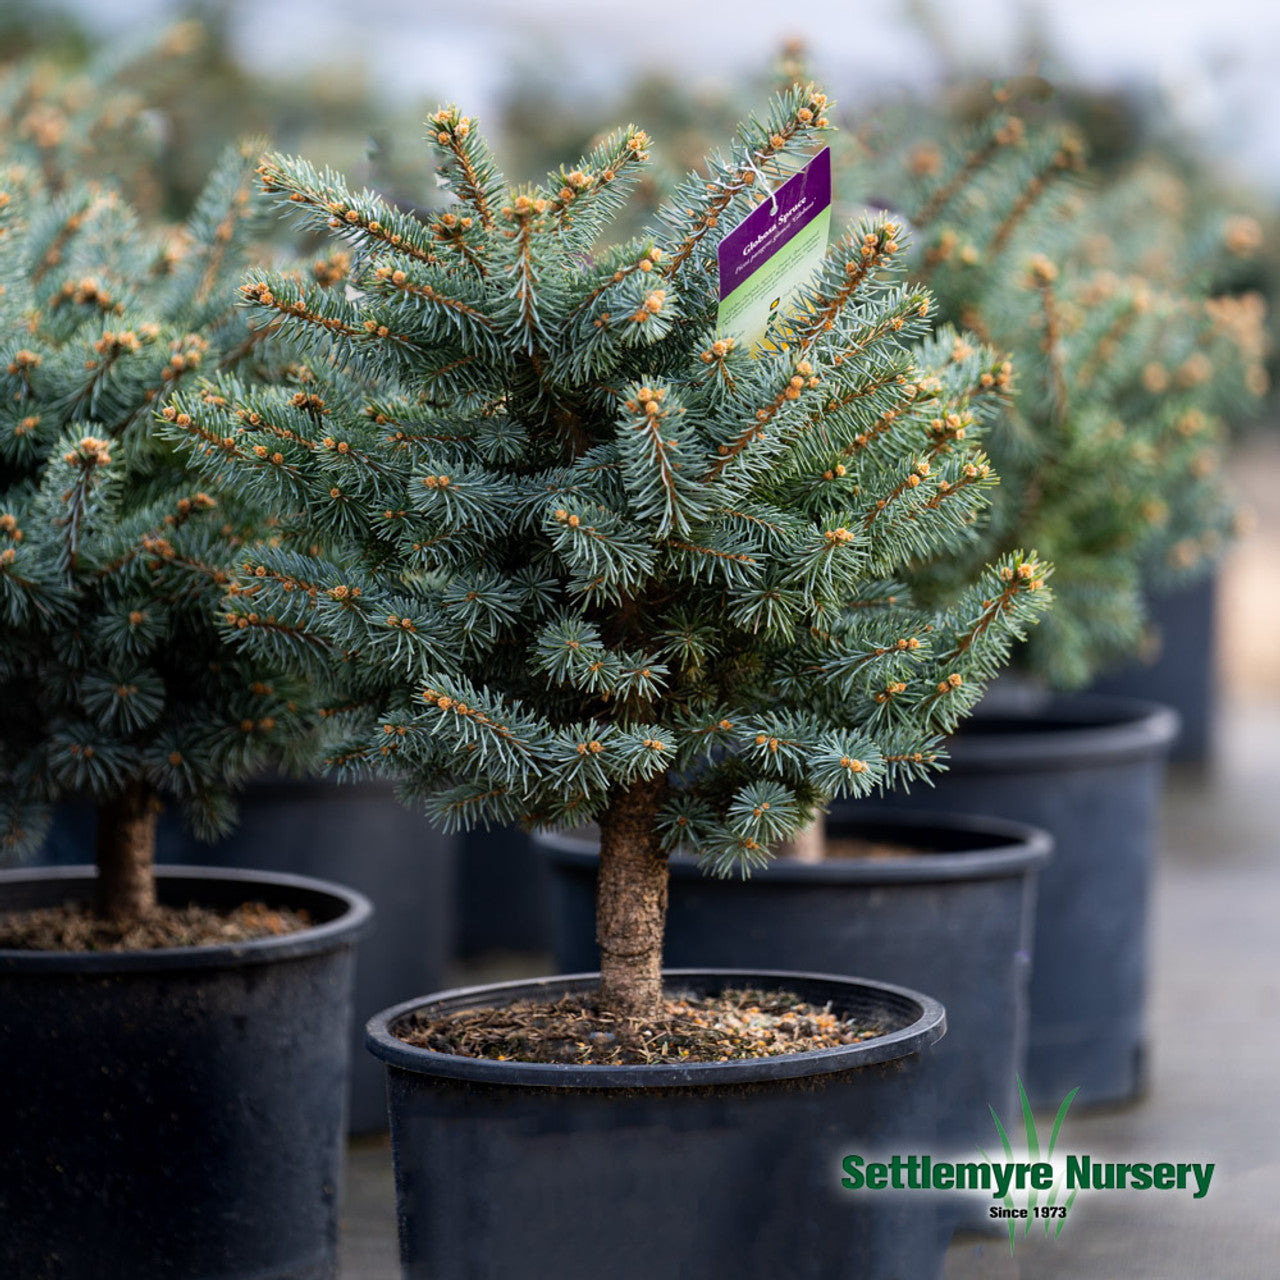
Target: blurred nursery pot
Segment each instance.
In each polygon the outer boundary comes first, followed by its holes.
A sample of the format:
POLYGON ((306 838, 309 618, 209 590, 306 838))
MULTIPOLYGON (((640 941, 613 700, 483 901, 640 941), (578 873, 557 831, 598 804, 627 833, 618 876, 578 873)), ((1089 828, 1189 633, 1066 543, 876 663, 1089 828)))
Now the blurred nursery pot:
POLYGON ((667 994, 714 994, 730 987, 784 988, 802 999, 880 1024, 884 1034, 853 1045, 774 1057, 668 1065, 585 1066, 502 1061, 438 1053, 406 1043, 395 1034, 419 1016, 595 991, 599 974, 552 978, 446 992, 383 1011, 368 1023, 368 1047, 387 1067, 404 1280, 459 1280, 481 1275, 546 1280, 595 1275, 621 1280, 723 1275, 758 1280, 787 1276, 933 1279, 941 1274, 943 1249, 932 1226, 933 1199, 850 1193, 841 1187, 841 1160, 852 1152, 927 1149, 937 1119, 931 1081, 923 1074, 924 1052, 945 1033, 944 1008, 927 996, 885 983, 753 969, 664 972, 667 994))
MULTIPOLYGON (((156 859, 161 864, 193 864, 338 880, 370 900, 375 914, 359 939, 349 1022, 351 1063, 347 1100, 348 1127, 355 1134, 387 1129, 384 1072, 363 1050, 364 1024, 370 1012, 443 985, 444 971, 451 957, 453 925, 452 882, 456 841, 398 802, 393 784, 382 779, 340 784, 330 779, 277 777, 250 781, 240 797, 241 821, 231 834, 210 845, 194 841, 177 814, 167 810, 158 820, 156 859)), ((61 804, 41 855, 43 862, 66 866, 83 861, 85 849, 93 846, 94 812, 91 804, 61 804)))
MULTIPOLYGON (((1147 912, 1166 756, 1179 728, 1177 714, 1167 707, 1131 699, 996 689, 948 743, 948 770, 936 776, 936 786, 914 788, 911 804, 933 811, 961 811, 991 814, 1044 829, 1053 837, 1055 855, 1039 876, 1030 993, 1030 1024, 1025 1085, 1034 1105, 1056 1107, 1069 1091, 1079 1086, 1078 1103, 1118 1103, 1134 1098, 1145 1087, 1147 912)), ((864 807, 838 803, 832 809, 837 818, 864 814, 864 807)))
POLYGON ((1127 696, 1168 705, 1177 712, 1181 726, 1168 758, 1174 763, 1204 766, 1213 764, 1219 699, 1216 675, 1219 578, 1217 572, 1190 585, 1149 594, 1148 609, 1157 640, 1156 650, 1094 680, 1087 691, 1103 696, 1127 696))
MULTIPOLYGON (((850 815, 825 824, 830 849, 840 840, 860 842, 858 854, 808 862, 781 857, 752 872, 750 879, 710 877, 689 855, 672 857, 665 954, 672 967, 760 965, 782 969, 853 975, 868 972, 936 995, 947 1009, 948 1036, 928 1057, 923 1070, 935 1080, 939 1106, 937 1151, 970 1154, 992 1139, 988 1106, 1010 1115, 1016 1103, 1016 1074, 1023 1069, 1027 1033, 1028 991, 1037 871, 1049 860, 1053 841, 1044 831, 1000 819, 891 810, 869 814, 853 805, 850 815)), ((583 833, 542 833, 534 838, 551 866, 556 924, 556 967, 568 973, 598 965, 594 918, 599 843, 583 833)))
MULTIPOLYGON (((490 829, 460 834, 455 870, 455 944, 457 956, 467 958, 493 951, 541 952, 550 950, 552 944, 550 875, 544 860, 536 856, 527 833, 515 826, 496 826, 490 829)), ((415 991, 434 990, 435 985, 419 985, 415 991)), ((398 1001, 383 1000, 379 1007, 398 1001)))
MULTIPOLYGON (((239 943, 125 952, 0 950, 0 1091, 6 1099, 6 1157, 0 1169, 0 1274, 18 1280, 209 1280, 327 1280, 334 1276, 344 1141, 343 1121, 356 942, 372 916, 367 899, 338 885, 300 877, 169 866, 156 873, 160 904, 228 909, 250 900, 308 913, 314 925, 290 934, 239 943)), ((0 913, 92 900, 96 875, 92 866, 0 872, 0 913)))

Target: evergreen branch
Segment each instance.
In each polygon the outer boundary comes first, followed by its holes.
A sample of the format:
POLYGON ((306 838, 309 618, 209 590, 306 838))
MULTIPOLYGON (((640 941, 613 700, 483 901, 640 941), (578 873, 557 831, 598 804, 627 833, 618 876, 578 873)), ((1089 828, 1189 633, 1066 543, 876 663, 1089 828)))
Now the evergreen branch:
POLYGON ((1015 145, 1024 139, 1025 129, 1019 117, 1005 116, 984 127, 975 145, 964 153, 961 162, 948 181, 937 187, 911 220, 920 228, 925 228, 941 214, 1003 147, 1015 145))
POLYGON ((649 140, 643 130, 628 126, 610 134, 573 168, 563 168, 548 177, 548 190, 552 192, 549 208, 562 235, 573 231, 575 241, 585 245, 594 239, 604 220, 622 205, 633 169, 647 161, 649 140))
MULTIPOLYGON (((240 286, 240 291, 249 302, 263 309, 276 312, 290 322, 300 322, 318 327, 328 333, 351 337, 361 337, 368 331, 364 325, 358 326, 341 315, 331 315, 311 305, 305 296, 280 297, 265 280, 251 280, 240 286)), ((282 282, 277 282, 278 289, 282 282)))
POLYGON ((324 637, 302 625, 282 623, 275 615, 262 616, 252 609, 244 610, 237 606, 227 611, 224 616, 227 626, 248 636, 255 635, 284 638, 298 641, 326 655, 336 653, 338 647, 324 637))
POLYGON ((895 222, 881 222, 861 234, 845 237, 830 252, 834 259, 845 257, 843 279, 834 290, 815 288, 804 295, 803 308, 797 319, 788 326, 801 354, 807 353, 821 335, 831 330, 836 320, 863 286, 891 261, 900 248, 897 238, 901 231, 895 222))
POLYGON ((534 222, 535 211, 540 217, 542 210, 535 207, 546 203, 540 198, 535 200, 526 195, 521 195, 503 209, 503 216, 515 224, 514 230, 505 230, 501 233, 516 242, 515 260, 507 272, 514 280, 512 291, 516 306, 515 317, 512 332, 519 335, 518 339, 526 355, 534 357, 536 367, 536 354, 545 336, 538 316, 537 299, 538 284, 533 259, 533 241, 535 225, 539 227, 544 224, 534 222))
POLYGON ((1033 555, 1027 558, 1017 556, 999 568, 998 575, 1004 586, 996 596, 983 601, 983 609, 975 621, 958 637, 950 651, 941 658, 943 662, 960 657, 970 650, 997 621, 1012 610, 1016 601, 1026 593, 1040 591, 1049 572, 1033 555))
POLYGON ((452 185, 458 198, 473 209, 485 229, 492 230, 495 225, 495 193, 501 190, 501 183, 488 152, 473 129, 473 122, 454 107, 440 108, 430 119, 435 131, 428 136, 447 158, 443 170, 452 180, 452 185))
POLYGON ((1092 385, 1101 368, 1112 360, 1124 337, 1131 332, 1149 304, 1145 289, 1127 298, 1124 306, 1114 321, 1097 339, 1088 354, 1080 364, 1075 374, 1075 382, 1083 389, 1092 385))
POLYGON ((374 245, 387 247, 424 263, 433 263, 438 260, 430 245, 424 241, 422 224, 387 205, 373 193, 365 192, 358 197, 352 194, 341 177, 328 170, 318 174, 303 161, 274 153, 265 157, 257 169, 264 192, 285 196, 285 203, 300 206, 308 213, 308 224, 315 229, 336 229, 346 238, 366 241, 374 245))
POLYGON ((459 298, 447 296, 427 281, 415 281, 409 278, 405 271, 382 266, 374 271, 374 280, 383 281, 392 289, 436 307, 443 308, 486 328, 492 328, 494 322, 475 307, 459 298))
POLYGON ((70 242, 82 227, 89 211, 95 207, 101 198, 89 193, 82 193, 68 203, 54 234, 44 247, 37 260, 30 268, 30 278, 33 285, 39 285, 49 270, 63 262, 70 242))
POLYGON ((1056 266, 1042 255, 1035 255, 1030 264, 1029 277, 1032 287, 1036 289, 1042 305, 1044 332, 1041 347, 1047 358, 1056 417, 1060 420, 1066 417, 1068 412, 1068 392, 1059 315, 1053 286, 1058 274, 1056 266))
POLYGON ((909 365, 905 369, 894 363, 881 375, 870 378, 849 390, 844 390, 834 395, 810 417, 810 426, 817 427, 823 419, 850 407, 859 401, 892 387, 901 387, 903 394, 914 394, 914 390, 907 392, 909 365))
POLYGON ((842 456, 852 458, 861 450, 869 448, 888 433, 896 422, 906 414, 912 412, 909 405, 899 409, 886 411, 880 415, 869 429, 857 433, 850 442, 839 450, 842 456))
POLYGON ((447 211, 440 214, 437 220, 430 224, 430 229, 436 239, 438 248, 449 251, 479 275, 487 275, 487 268, 482 260, 483 248, 473 233, 474 219, 468 215, 461 215, 447 211))
POLYGON ((656 536, 662 538, 671 533, 684 534, 709 514, 712 496, 696 481, 691 461, 698 444, 681 420, 686 410, 672 389, 664 386, 633 386, 628 389, 627 412, 619 424, 619 445, 623 460, 625 481, 633 507, 639 516, 657 520, 656 536))
POLYGON ((615 285, 620 283, 637 272, 648 274, 663 260, 663 252, 646 239, 637 249, 626 245, 621 252, 630 252, 631 261, 612 264, 607 259, 603 267, 605 279, 587 293, 568 313, 568 319, 572 320, 586 310, 615 285))
POLYGON ((992 235, 988 250, 994 254, 1002 253, 1016 230, 1025 220, 1033 207, 1043 197, 1049 186, 1048 178, 1051 173, 1064 167, 1067 162, 1066 152, 1056 152, 1043 171, 1035 171, 1027 178, 1023 191, 1012 204, 992 235))
POLYGON ((436 676, 429 677, 420 694, 421 701, 437 711, 428 721, 437 733, 446 733, 468 748, 473 742, 480 751, 492 751, 497 763, 495 771, 520 783, 543 772, 540 760, 547 747, 545 733, 532 718, 519 709, 465 683, 436 676))
POLYGON ((749 555, 667 538, 666 545, 676 550, 720 561, 746 565, 756 565, 760 563, 758 559, 749 555))
POLYGON ((940 480, 936 492, 924 503, 927 509, 935 510, 948 500, 953 499, 959 493, 968 488, 982 485, 990 477, 990 469, 987 463, 971 461, 965 464, 961 477, 955 482, 940 480))
MULTIPOLYGON (((777 433, 770 439, 766 428, 771 424, 782 425, 799 401, 806 400, 804 416, 795 419, 793 439, 804 436, 823 424, 824 416, 807 407, 807 392, 821 388, 822 378, 811 361, 802 357, 789 369, 790 374, 770 398, 755 410, 754 421, 717 449, 719 455, 708 470, 708 479, 721 475, 732 462, 743 460, 749 450, 769 440, 764 448, 776 450, 788 442, 785 434, 777 433)), ((817 309, 822 317, 821 323, 808 324, 794 343, 788 342, 785 350, 789 360, 793 353, 802 356, 821 339, 829 342, 835 319, 850 303, 859 285, 866 279, 860 254, 843 266, 847 278, 828 291, 815 287, 801 299, 806 310, 817 309)), ((918 291, 901 295, 888 310, 870 325, 855 323, 855 330, 838 344, 842 365, 883 340, 898 340, 910 318, 923 319, 929 312, 928 296, 918 291)), ((879 248, 864 243, 861 247, 870 249, 872 258, 882 261, 898 247, 891 238, 879 248)), ((833 274, 832 265, 840 262, 845 245, 828 258, 827 270, 833 274)))
POLYGON ((256 148, 250 142, 230 151, 223 163, 223 172, 215 171, 192 217, 190 231, 195 243, 208 243, 204 266, 192 298, 199 305, 205 305, 222 282, 221 275, 224 263, 235 242, 237 222, 253 218, 256 212, 252 204, 249 184, 250 166, 256 148), (221 215, 214 228, 210 243, 200 234, 202 221, 212 221, 214 204, 222 204, 221 215), (224 201, 218 199, 222 194, 220 189, 227 177, 234 176, 234 186, 229 198, 224 201))

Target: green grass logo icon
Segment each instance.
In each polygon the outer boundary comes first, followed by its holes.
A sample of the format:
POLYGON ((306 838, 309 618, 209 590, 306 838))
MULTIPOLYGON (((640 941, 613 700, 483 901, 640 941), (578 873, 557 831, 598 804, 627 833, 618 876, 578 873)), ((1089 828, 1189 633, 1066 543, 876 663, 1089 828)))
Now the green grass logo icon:
MULTIPOLYGON (((1034 1222, 1043 1221, 1046 1238, 1052 1230, 1055 1239, 1060 1235, 1079 1188, 1072 1189, 1062 1206, 1057 1205, 1058 1196, 1063 1187, 1063 1180, 1060 1176, 1055 1179, 1042 1205, 1040 1201, 1041 1192, 1033 1185, 1027 1188, 1026 1218, 1008 1218, 1011 1253, 1016 1242, 1018 1221, 1024 1221, 1023 1236, 1029 1235, 1034 1222)), ((1043 1156, 1034 1115, 1022 1082, 1019 1076, 1017 1082, 1026 1137, 1028 1162, 1051 1162, 1067 1112, 1079 1089, 1074 1089, 1065 1097, 1057 1111, 1043 1156)), ((1006 1129, 994 1107, 989 1107, 1007 1160, 1011 1163, 1015 1157, 1006 1129)), ((1005 1209, 1017 1209, 1011 1189, 1003 1198, 1005 1209)), ((985 1151, 981 1151, 982 1156, 991 1164, 996 1164, 985 1151)))

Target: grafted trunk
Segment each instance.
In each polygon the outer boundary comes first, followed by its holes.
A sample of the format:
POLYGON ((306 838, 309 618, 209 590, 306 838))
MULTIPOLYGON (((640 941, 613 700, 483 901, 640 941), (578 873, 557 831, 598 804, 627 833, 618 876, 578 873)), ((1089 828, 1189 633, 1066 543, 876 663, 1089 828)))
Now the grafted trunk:
POLYGON ((661 970, 663 937, 668 897, 668 856, 660 849, 655 822, 665 788, 665 776, 616 791, 600 821, 601 843, 597 901, 597 939, 601 954, 601 1004, 615 1013, 650 1020, 657 1016, 662 996, 661 970))
POLYGON ((802 830, 791 840, 783 842, 778 846, 777 853, 779 857, 786 857, 798 862, 811 863, 822 862, 825 858, 825 844, 826 840, 824 815, 819 814, 811 824, 802 830))
POLYGON ((154 865, 158 808, 154 791, 141 781, 131 783, 119 797, 99 805, 97 815, 96 858, 98 873, 95 909, 100 916, 125 924, 141 918, 153 909, 156 903, 154 865))

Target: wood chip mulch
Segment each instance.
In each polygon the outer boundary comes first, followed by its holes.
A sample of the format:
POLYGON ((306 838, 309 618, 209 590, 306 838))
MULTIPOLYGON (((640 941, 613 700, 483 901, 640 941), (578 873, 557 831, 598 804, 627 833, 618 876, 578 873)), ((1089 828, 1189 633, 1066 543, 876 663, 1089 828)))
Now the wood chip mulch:
POLYGON ((520 1001, 506 1006, 465 1010, 432 1019, 419 1015, 394 1030, 402 1041, 442 1053, 504 1061, 597 1065, 674 1064, 693 1062, 720 1062, 803 1052, 859 1043, 883 1033, 878 1026, 849 1019, 785 993, 748 989, 727 991, 715 997, 675 997, 664 1000, 662 1017, 655 1022, 640 1022, 600 1010, 589 996, 567 996, 555 1002, 520 1001))
POLYGON ((73 904, 0 915, 0 948, 32 951, 117 952, 236 943, 289 934, 311 927, 312 921, 305 911, 271 908, 260 902, 250 902, 227 912, 191 905, 183 908, 159 906, 141 920, 125 926, 97 917, 88 906, 73 904))

